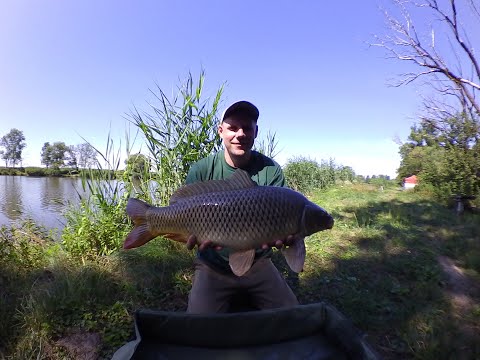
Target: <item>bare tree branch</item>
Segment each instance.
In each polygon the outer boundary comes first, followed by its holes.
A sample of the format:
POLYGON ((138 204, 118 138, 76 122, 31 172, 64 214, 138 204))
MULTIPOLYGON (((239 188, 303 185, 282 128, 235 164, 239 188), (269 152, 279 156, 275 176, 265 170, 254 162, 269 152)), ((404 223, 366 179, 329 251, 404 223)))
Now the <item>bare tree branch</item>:
MULTIPOLYGON (((456 111, 473 111, 480 115, 480 103, 477 99, 480 88, 480 64, 468 35, 472 33, 472 39, 477 39, 480 32, 480 21, 475 21, 467 27, 462 19, 462 15, 472 14, 480 20, 480 13, 474 0, 423 0, 419 2, 412 0, 391 0, 395 9, 399 10, 399 16, 393 16, 389 11, 383 10, 389 31, 388 36, 375 36, 376 43, 370 45, 381 47, 386 51, 387 57, 408 62, 419 68, 419 71, 404 73, 396 86, 407 85, 422 78, 427 80, 424 84, 430 86, 436 93, 456 100, 461 109, 456 111), (428 30, 424 28, 421 20, 430 19, 428 30), (463 69, 471 69, 468 74, 463 69)), ((432 107, 426 106, 426 110, 439 109, 438 103, 432 107)))

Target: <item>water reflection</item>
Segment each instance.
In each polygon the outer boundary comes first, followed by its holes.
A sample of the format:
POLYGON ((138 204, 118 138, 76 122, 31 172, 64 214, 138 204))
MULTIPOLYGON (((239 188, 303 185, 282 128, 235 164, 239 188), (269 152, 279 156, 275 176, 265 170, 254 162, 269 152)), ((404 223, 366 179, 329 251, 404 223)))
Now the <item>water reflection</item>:
POLYGON ((79 198, 78 192, 85 194, 82 189, 80 179, 46 177, 0 176, 0 225, 8 225, 21 219, 30 218, 39 224, 51 229, 56 228, 62 229, 64 225, 64 220, 63 213, 70 202, 78 204, 79 198))
POLYGON ((73 194, 71 192, 73 186, 70 182, 71 179, 63 179, 55 177, 56 178, 43 178, 41 189, 40 198, 40 202, 42 206, 42 209, 50 209, 50 208, 59 210, 63 208, 68 200, 73 194))
POLYGON ((0 201, 1 205, 2 213, 12 220, 16 220, 20 218, 22 214, 23 210, 22 200, 21 193, 21 181, 18 177, 12 176, 5 176, 5 181, 1 184, 2 189, 0 201))

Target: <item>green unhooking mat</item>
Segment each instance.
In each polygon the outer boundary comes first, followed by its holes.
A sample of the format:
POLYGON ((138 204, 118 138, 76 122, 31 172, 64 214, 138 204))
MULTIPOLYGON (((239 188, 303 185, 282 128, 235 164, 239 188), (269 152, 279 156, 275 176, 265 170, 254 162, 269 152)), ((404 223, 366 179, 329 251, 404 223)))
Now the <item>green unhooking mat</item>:
POLYGON ((135 316, 137 339, 124 345, 113 355, 113 360, 142 359, 199 359, 219 360, 240 359, 266 359, 270 360, 291 359, 339 360, 346 359, 372 360, 380 358, 374 352, 350 321, 333 307, 324 303, 308 304, 290 308, 222 314, 203 315, 147 310, 138 310, 135 316))

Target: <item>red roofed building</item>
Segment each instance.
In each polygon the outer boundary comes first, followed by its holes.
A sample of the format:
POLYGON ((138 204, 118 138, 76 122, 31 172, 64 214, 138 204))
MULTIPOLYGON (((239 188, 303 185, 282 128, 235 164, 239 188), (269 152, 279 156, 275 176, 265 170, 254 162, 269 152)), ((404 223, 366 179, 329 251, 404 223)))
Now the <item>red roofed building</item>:
POLYGON ((404 189, 411 189, 415 187, 417 185, 418 181, 416 175, 412 175, 412 176, 404 178, 404 186, 403 184, 404 189))

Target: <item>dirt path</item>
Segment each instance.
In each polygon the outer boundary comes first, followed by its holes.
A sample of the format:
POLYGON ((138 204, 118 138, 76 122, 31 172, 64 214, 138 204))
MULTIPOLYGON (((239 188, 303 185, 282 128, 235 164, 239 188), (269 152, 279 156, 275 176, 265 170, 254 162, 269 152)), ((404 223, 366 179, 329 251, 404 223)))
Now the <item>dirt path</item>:
POLYGON ((439 264, 446 275, 447 281, 445 290, 447 295, 455 309, 460 310, 458 311, 472 310, 475 305, 475 300, 473 299, 479 296, 479 284, 466 274, 463 269, 455 265, 452 259, 441 255, 438 259, 439 264))
POLYGON ((445 296, 451 305, 452 325, 456 326, 459 334, 461 338, 455 339, 460 348, 460 353, 456 353, 459 359, 470 359, 475 358, 478 354, 478 344, 480 337, 480 324, 477 313, 480 305, 480 284, 477 280, 465 273, 463 269, 457 266, 452 259, 444 256, 439 256, 438 261, 446 277, 446 282, 444 290, 445 296))

